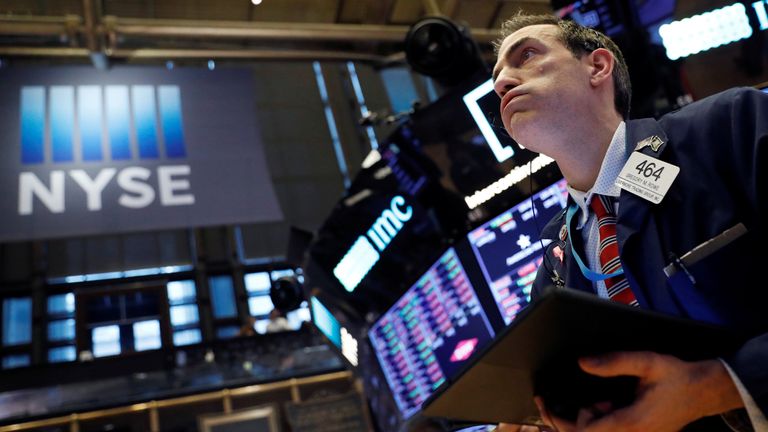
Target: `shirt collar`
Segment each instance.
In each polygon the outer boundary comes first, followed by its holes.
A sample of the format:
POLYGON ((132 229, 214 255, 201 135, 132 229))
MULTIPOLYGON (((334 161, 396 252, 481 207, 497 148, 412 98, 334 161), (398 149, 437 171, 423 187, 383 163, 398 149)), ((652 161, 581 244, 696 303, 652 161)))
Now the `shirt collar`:
POLYGON ((626 146, 626 124, 623 120, 618 126, 613 136, 605 155, 597 178, 592 188, 586 192, 575 189, 567 184, 567 190, 574 201, 579 207, 581 211, 577 228, 581 228, 586 222, 589 213, 587 208, 593 194, 599 194, 615 198, 619 196, 621 189, 614 183, 630 155, 630 150, 626 146))

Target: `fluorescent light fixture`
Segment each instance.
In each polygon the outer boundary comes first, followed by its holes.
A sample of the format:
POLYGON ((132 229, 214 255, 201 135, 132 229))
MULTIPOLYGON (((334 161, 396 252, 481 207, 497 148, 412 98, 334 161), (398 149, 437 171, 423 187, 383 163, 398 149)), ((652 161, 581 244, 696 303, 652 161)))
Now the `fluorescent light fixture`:
MULTIPOLYGON (((720 46, 750 37, 752 32, 745 6, 739 2, 732 5, 663 25, 658 29, 668 57, 672 60, 682 58, 720 46)), ((764 6, 758 2, 752 6, 756 11, 762 28, 764 23, 768 24, 764 6)))
POLYGON ((554 162, 554 160, 544 155, 539 155, 528 164, 514 167, 508 174, 481 190, 476 191, 473 195, 464 198, 469 209, 473 209, 505 191, 526 178, 530 175, 537 172, 544 167, 554 162))
POLYGON ((494 90, 492 78, 463 96, 463 100, 473 118, 496 158, 499 162, 503 162, 514 155, 514 149, 508 146, 503 146, 494 132, 492 127, 478 103, 478 100, 494 90))

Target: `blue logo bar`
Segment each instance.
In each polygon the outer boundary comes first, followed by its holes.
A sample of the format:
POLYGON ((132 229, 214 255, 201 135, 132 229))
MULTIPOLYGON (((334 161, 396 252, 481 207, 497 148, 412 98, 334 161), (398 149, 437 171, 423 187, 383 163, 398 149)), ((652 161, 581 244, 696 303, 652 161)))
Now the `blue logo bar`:
POLYGON ((21 158, 23 164, 43 163, 44 159, 45 108, 45 91, 44 87, 23 87, 21 91, 21 141, 22 151, 21 158))
POLYGON ((155 97, 153 86, 132 86, 133 112, 137 138, 138 142, 139 154, 142 159, 148 158, 155 159, 159 156, 157 143, 155 97))
POLYGON ((103 159, 102 140, 102 126, 103 122, 102 105, 102 94, 100 86, 79 86, 77 95, 78 101, 78 117, 83 161, 99 161, 103 159))
POLYGON ((185 158, 186 154, 181 108, 180 90, 178 86, 124 85, 98 86, 93 85, 75 86, 26 86, 21 88, 21 164, 38 164, 46 162, 65 163, 77 161, 79 155, 83 162, 104 161, 107 156, 116 161, 138 158, 147 160, 161 158, 161 145, 164 145, 166 158, 185 158), (157 129, 161 126, 162 133, 157 129))
POLYGON ((74 89, 70 86, 52 86, 50 90, 49 108, 51 129, 52 157, 54 162, 71 162, 73 158, 72 138, 74 127, 74 89))
POLYGON ((178 86, 159 86, 159 101, 162 127, 166 148, 166 155, 170 158, 182 158, 186 156, 182 126, 181 107, 180 92, 178 86))
POLYGON ((109 126, 109 139, 111 154, 113 160, 126 160, 131 159, 130 134, 130 118, 128 88, 127 86, 107 86, 105 87, 107 121, 109 126))

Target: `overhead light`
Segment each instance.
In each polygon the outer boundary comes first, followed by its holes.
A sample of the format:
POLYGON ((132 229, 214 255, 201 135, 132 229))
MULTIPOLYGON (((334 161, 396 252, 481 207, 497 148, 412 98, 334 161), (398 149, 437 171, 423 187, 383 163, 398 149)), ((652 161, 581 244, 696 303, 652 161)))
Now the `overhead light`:
POLYGON ((262 3, 262 0, 251 0, 251 1, 253 5, 258 5, 262 3))
POLYGON ((214 60, 209 60, 207 64, 208 69, 210 70, 214 70, 216 66, 214 60))

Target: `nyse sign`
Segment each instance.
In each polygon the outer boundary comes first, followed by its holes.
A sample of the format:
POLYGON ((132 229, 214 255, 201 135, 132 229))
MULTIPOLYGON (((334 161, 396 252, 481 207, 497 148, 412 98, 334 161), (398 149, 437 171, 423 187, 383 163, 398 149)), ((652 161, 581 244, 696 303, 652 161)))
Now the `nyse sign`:
POLYGON ((0 110, 0 129, 8 132, 0 136, 0 193, 8 198, 0 201, 0 241, 34 239, 279 220, 282 216, 271 183, 259 138, 253 104, 251 75, 248 71, 235 69, 211 71, 194 69, 168 71, 160 68, 136 67, 116 67, 104 72, 86 67, 4 69, 0 71, 0 98, 6 102, 0 110))
MULTIPOLYGON (((106 168, 99 171, 95 178, 91 178, 85 170, 72 170, 68 172, 69 176, 87 195, 87 210, 92 211, 102 210, 102 192, 109 182, 116 177, 116 182, 124 191, 117 200, 118 204, 127 208, 143 208, 153 203, 156 197, 156 193, 152 186, 146 182, 152 175, 151 170, 141 167, 128 167, 119 171, 115 168, 106 168)), ((50 173, 49 185, 44 184, 33 172, 21 172, 19 180, 19 205, 18 210, 20 215, 31 215, 33 211, 33 198, 37 197, 47 210, 53 213, 61 213, 66 210, 65 199, 65 171, 55 170, 50 173)), ((157 175, 160 199, 160 203, 165 206, 194 204, 194 195, 188 192, 190 185, 186 177, 190 172, 190 167, 185 164, 175 166, 161 166, 157 168, 157 175)))
MULTIPOLYGON (((145 160, 159 159, 161 146, 171 158, 176 159, 186 156, 183 132, 179 86, 158 86, 156 95, 154 86, 140 85, 130 86, 102 86, 85 85, 76 87, 72 86, 30 86, 21 88, 21 161, 23 165, 36 165, 48 162, 53 165, 72 162, 76 159, 75 148, 80 149, 79 159, 89 162, 103 162, 108 154, 113 161, 132 160, 131 113, 133 120, 139 157, 145 160), (45 103, 47 92, 49 104, 45 103), (107 133, 102 132, 105 124, 107 133), (156 98, 160 104, 157 110, 156 98)), ((85 169, 63 170, 50 170, 48 182, 41 179, 33 172, 24 171, 19 174, 19 187, 18 214, 33 215, 35 197, 50 213, 62 213, 66 211, 66 176, 85 193, 87 210, 99 212, 102 208, 102 193, 109 183, 114 179, 123 192, 117 199, 117 204, 127 208, 143 208, 153 203, 157 194, 149 181, 153 171, 141 166, 130 166, 123 168, 102 168, 92 178, 85 169)), ((190 165, 157 166, 156 176, 161 206, 194 204, 194 196, 190 191, 189 175, 191 171, 190 165)))

